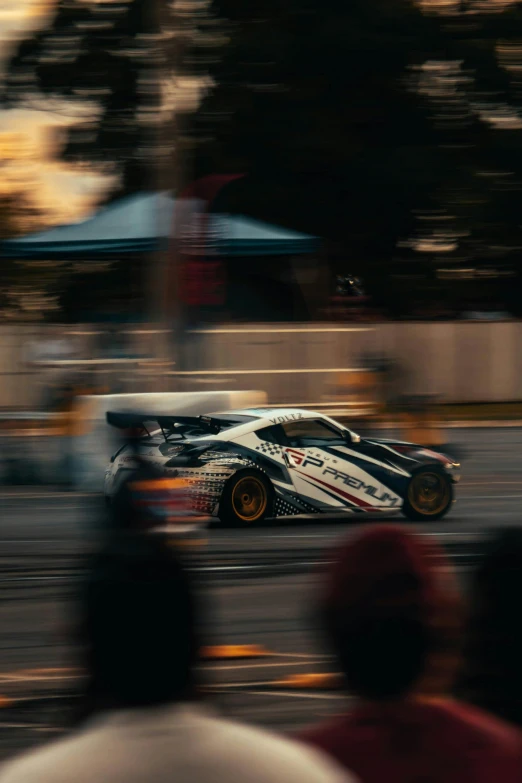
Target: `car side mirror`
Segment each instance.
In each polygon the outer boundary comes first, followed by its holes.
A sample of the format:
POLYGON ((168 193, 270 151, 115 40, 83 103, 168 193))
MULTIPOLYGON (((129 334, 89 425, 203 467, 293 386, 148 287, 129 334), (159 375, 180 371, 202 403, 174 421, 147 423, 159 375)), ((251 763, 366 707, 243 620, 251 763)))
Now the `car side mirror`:
POLYGON ((348 431, 346 435, 346 440, 351 444, 359 444, 361 441, 361 437, 357 434, 351 431, 348 431))

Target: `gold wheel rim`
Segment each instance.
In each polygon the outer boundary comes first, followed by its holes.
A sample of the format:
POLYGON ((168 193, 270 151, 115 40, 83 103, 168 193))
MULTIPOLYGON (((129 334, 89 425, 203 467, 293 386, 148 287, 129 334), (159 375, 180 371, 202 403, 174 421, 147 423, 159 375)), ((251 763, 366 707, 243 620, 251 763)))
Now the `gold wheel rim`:
POLYGON ((408 499, 411 506, 417 513, 428 516, 439 514, 444 510, 449 500, 450 490, 447 482, 441 474, 434 472, 422 472, 413 478, 408 489, 408 499))
POLYGON ((232 494, 232 504, 234 512, 242 521, 249 522, 253 522, 259 519, 265 511, 267 506, 267 494, 265 486, 261 480, 253 476, 249 476, 239 480, 234 487, 232 494))

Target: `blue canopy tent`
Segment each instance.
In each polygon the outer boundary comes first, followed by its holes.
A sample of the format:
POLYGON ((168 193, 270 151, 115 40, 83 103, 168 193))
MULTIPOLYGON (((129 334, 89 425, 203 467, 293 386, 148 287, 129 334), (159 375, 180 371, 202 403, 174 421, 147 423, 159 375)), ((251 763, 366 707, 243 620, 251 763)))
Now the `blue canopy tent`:
MULTIPOLYGON (((175 201, 169 193, 138 193, 107 206, 88 219, 78 223, 58 227, 45 231, 0 243, 0 252, 4 257, 32 259, 88 258, 111 255, 123 255, 152 252, 166 247, 170 238, 175 206, 175 201)), ((242 216, 210 215, 209 225, 216 235, 215 249, 220 256, 238 256, 297 255, 314 252, 318 245, 318 238, 273 226, 242 216)))
POLYGON ((312 236, 285 229, 242 216, 217 216, 217 220, 220 225, 218 244, 218 249, 221 254, 227 256, 254 256, 297 255, 313 253, 318 248, 318 241, 317 237, 312 236))
POLYGON ((174 201, 168 193, 141 193, 120 200, 102 209, 93 216, 81 222, 57 227, 46 231, 3 242, 0 246, 1 255, 22 258, 44 258, 75 257, 112 254, 141 253, 156 250, 161 243, 160 237, 167 237, 174 208, 174 201))

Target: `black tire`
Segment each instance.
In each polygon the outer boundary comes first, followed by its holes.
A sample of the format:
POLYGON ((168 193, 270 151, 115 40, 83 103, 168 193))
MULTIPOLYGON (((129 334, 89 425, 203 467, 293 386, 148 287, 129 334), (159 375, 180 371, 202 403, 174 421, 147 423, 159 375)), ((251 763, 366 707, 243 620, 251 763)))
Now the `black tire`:
POLYGON ((219 519, 224 524, 243 527, 258 524, 272 515, 273 505, 273 489, 271 484, 264 474, 255 470, 241 470, 232 476, 227 482, 224 488, 219 505, 219 519))
POLYGON ((416 471, 412 476, 409 482, 402 510, 403 515, 413 521, 435 521, 444 517, 453 503, 453 484, 450 478, 437 466, 426 466, 416 471))

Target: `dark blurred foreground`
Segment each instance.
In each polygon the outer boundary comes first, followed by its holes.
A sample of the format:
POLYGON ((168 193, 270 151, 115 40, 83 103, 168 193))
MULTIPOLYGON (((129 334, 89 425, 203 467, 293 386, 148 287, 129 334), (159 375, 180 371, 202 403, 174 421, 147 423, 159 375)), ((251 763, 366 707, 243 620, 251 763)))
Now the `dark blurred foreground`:
MULTIPOLYGON (((153 709, 146 721, 154 720, 156 706, 170 701, 190 704, 196 693, 241 716, 243 695, 256 692, 266 703, 266 720, 273 728, 281 718, 288 729, 296 726, 280 699, 284 690, 298 698, 300 723, 314 723, 319 716, 348 711, 348 715, 304 736, 359 773, 360 780, 379 780, 373 756, 392 771, 406 766, 401 778, 408 781, 414 768, 436 770, 434 753, 445 771, 453 753, 459 756, 457 780, 477 780, 473 770, 478 762, 483 781, 502 770, 504 780, 515 780, 520 771, 520 739, 517 732, 446 698, 453 690, 517 723, 518 668, 501 684, 497 675, 510 660, 515 661, 518 629, 508 608, 520 591, 519 534, 513 532, 483 543, 474 560, 463 560, 474 568, 470 596, 476 611, 469 635, 457 589, 443 554, 427 536, 420 547, 405 528, 376 525, 352 535, 327 568, 326 576, 300 583, 298 603, 312 595, 314 652, 269 650, 276 626, 293 627, 297 616, 288 601, 264 604, 268 625, 262 637, 263 647, 212 647, 229 587, 214 582, 211 568, 206 570, 188 550, 176 550, 176 541, 115 528, 99 554, 85 554, 78 588, 71 592, 65 637, 76 642, 68 658, 73 668, 13 671, 14 678, 35 682, 32 699, 3 703, 6 734, 43 720, 42 730, 54 723, 72 728, 90 716, 98 721, 85 729, 109 740, 111 722, 103 729, 106 711, 126 709, 133 713, 134 731, 139 729, 142 708, 153 709), (189 601, 187 583, 173 565, 182 561, 197 580, 189 601), (366 745, 353 754, 350 743, 364 725, 366 745), (407 726, 419 736, 414 746, 399 739, 407 726), (331 664, 344 670, 347 680, 331 673, 331 664), (383 732, 396 736, 391 745, 383 745, 383 732), (404 691, 416 694, 412 701, 399 698, 404 691), (365 698, 361 706, 352 697, 358 693, 365 698), (62 685, 56 692, 52 673, 62 685)), ((259 611, 260 585, 254 577, 252 590, 244 579, 240 590, 247 603, 228 607, 227 634, 242 617, 250 642, 257 636, 248 618, 259 611)), ((129 760, 116 754, 76 761, 73 753, 66 764, 82 763, 99 770, 124 769, 129 760)), ((48 755, 41 772, 57 774, 65 757, 48 755)), ((469 545, 458 552, 450 536, 448 552, 454 557, 473 551, 469 545)), ((52 576, 44 578, 40 592, 48 579, 51 591, 57 588, 52 576)), ((197 756, 195 746, 187 761, 190 770, 197 756)), ((171 725, 173 742, 178 733, 176 718, 171 725)), ((17 590, 15 579, 9 591, 17 590)))

